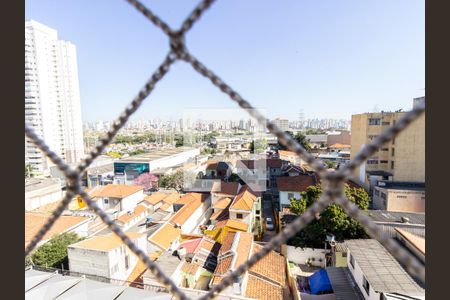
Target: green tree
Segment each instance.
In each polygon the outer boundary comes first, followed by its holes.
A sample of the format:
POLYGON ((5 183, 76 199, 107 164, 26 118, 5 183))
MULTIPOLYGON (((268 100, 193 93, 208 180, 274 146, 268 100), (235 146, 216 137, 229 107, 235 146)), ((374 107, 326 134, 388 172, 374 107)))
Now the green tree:
POLYGON ((130 151, 128 154, 131 156, 142 154, 147 152, 146 151, 142 149, 136 149, 138 150, 130 151))
POLYGON ((327 166, 329 168, 334 168, 332 169, 336 168, 336 163, 334 161, 326 160, 324 162, 327 166))
MULTIPOLYGON (((312 149, 311 148, 309 141, 306 137, 305 135, 300 132, 297 132, 294 136, 293 132, 289 131, 285 131, 285 132, 297 141, 304 149, 308 151, 312 149)), ((278 141, 278 145, 279 149, 283 150, 287 150, 287 147, 282 144, 278 141)))
POLYGON ((234 173, 232 173, 228 178, 228 182, 240 182, 241 180, 241 179, 238 174, 234 173))
POLYGON ((159 186, 165 188, 169 189, 172 188, 178 191, 181 191, 183 187, 184 179, 184 172, 180 170, 172 174, 170 174, 162 176, 159 182, 159 186))
POLYGON ((175 134, 174 141, 175 139, 175 145, 176 147, 180 147, 184 145, 184 136, 181 134, 175 134))
POLYGON ((26 164, 25 167, 25 177, 29 178, 34 176, 35 167, 31 164, 26 164))
POLYGON ((54 237, 48 242, 38 248, 31 254, 31 258, 34 264, 39 266, 43 266, 57 268, 61 268, 61 263, 65 267, 63 268, 68 269, 68 260, 67 247, 72 244, 84 239, 79 237, 76 233, 63 233, 54 237))
POLYGON ((267 149, 268 145, 267 140, 264 138, 260 139, 253 140, 250 144, 250 152, 252 153, 256 153, 258 154, 263 152, 267 149))
MULTIPOLYGON (((333 234, 337 240, 364 238, 368 237, 365 230, 358 222, 349 217, 341 207, 335 204, 331 204, 314 220, 310 223, 292 239, 290 241, 291 244, 302 247, 323 247, 327 234, 333 234)), ((300 215, 311 205, 319 199, 322 191, 320 186, 312 186, 307 188, 306 192, 303 192, 301 199, 291 199, 291 211, 295 214, 300 215)), ((357 205, 361 210, 367 210, 369 202, 369 197, 363 188, 351 188, 346 184, 344 192, 349 200, 357 205)))

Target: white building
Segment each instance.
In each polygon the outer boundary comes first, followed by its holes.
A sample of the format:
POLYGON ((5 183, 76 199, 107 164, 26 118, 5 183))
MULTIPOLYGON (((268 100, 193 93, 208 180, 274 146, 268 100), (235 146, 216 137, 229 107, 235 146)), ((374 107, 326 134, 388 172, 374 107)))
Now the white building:
MULTIPOLYGON (((35 130, 37 134, 43 138, 49 147, 59 155, 68 163, 76 163, 84 157, 84 150, 77 62, 76 50, 75 45, 67 41, 58 40, 57 31, 35 21, 25 21, 25 119, 27 124, 35 130)), ((51 163, 31 142, 25 142, 25 162, 33 165, 36 171, 41 172, 47 171, 51 163)))
POLYGON ((289 120, 287 119, 276 118, 276 119, 272 121, 280 130, 284 131, 288 131, 289 129, 289 120))
POLYGON ((28 211, 34 210, 46 205, 52 203, 59 201, 63 198, 63 192, 61 187, 61 183, 60 179, 56 178, 30 178, 25 180, 25 210, 28 211))
MULTIPOLYGON (((112 279, 125 280, 128 278, 138 262, 139 258, 131 252, 118 236, 112 233, 106 236, 96 236, 68 246, 69 270, 85 274, 100 276, 112 279)), ((128 231, 127 235, 139 249, 146 252, 146 235, 128 231)))
POLYGON ((364 299, 368 300, 391 299, 390 294, 398 295, 394 299, 425 299, 425 290, 418 285, 406 272, 394 258, 377 240, 371 239, 345 240, 347 247, 347 262, 348 268, 356 284, 361 291, 364 299))

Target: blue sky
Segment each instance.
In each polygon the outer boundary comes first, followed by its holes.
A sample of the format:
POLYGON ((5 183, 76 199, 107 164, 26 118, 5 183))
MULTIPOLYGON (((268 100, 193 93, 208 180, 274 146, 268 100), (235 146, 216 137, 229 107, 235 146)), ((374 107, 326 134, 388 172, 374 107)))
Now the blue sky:
MULTIPOLYGON (((266 110, 270 118, 285 117, 295 121, 301 108, 307 118, 350 118, 351 114, 371 111, 376 107, 381 110, 411 109, 412 98, 425 95, 425 47, 424 0, 287 0, 283 1, 267 0, 218 0, 186 36, 188 49, 199 59, 255 106, 266 110)), ((165 35, 136 10, 123 0, 26 0, 26 19, 33 19, 57 30, 60 38, 73 42, 77 47, 83 121, 113 120, 135 95, 163 59, 168 51, 168 41, 165 35)), ((234 108, 238 106, 184 62, 177 62, 136 114, 135 119, 147 119, 157 117, 175 119, 182 116, 184 109, 201 108, 234 108)), ((173 27, 179 27, 185 17, 199 1, 188 0, 142 0, 146 5, 173 27)))

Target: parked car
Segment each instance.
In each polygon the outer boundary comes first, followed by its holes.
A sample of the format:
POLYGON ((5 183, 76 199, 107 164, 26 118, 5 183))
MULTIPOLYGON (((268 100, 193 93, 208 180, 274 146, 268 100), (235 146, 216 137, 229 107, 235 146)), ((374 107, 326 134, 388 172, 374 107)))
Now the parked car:
POLYGON ((274 224, 272 219, 270 218, 266 218, 266 229, 270 231, 274 230, 274 224))

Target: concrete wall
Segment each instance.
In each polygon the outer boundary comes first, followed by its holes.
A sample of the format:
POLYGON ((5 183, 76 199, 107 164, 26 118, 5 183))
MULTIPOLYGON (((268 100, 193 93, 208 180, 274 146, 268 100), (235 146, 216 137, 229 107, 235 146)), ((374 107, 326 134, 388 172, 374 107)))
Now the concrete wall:
POLYGON ((141 201, 142 201, 144 197, 143 190, 141 190, 127 197, 122 199, 122 210, 125 211, 130 211, 134 210, 135 206, 141 201))
POLYGON ((425 212, 425 191, 410 190, 390 189, 386 189, 378 187, 374 188, 373 201, 374 209, 386 210, 388 211, 411 212, 425 212), (382 198, 383 192, 386 197, 386 201, 382 198))
POLYGON ((425 182, 425 114, 424 114, 408 126, 404 131, 399 133, 395 140, 395 154, 394 158, 395 164, 394 180, 399 181, 416 181, 425 182))
POLYGON ((324 267, 326 266, 325 254, 330 252, 330 250, 321 249, 303 248, 297 248, 293 246, 286 246, 286 256, 288 260, 293 262, 297 264, 306 264, 306 261, 311 258, 315 258, 315 261, 311 263, 313 266, 324 267), (322 258, 322 262, 318 261, 322 258))
POLYGON ((109 261, 108 252, 104 252, 84 249, 77 248, 73 248, 69 246, 68 249, 69 269, 72 271, 87 274, 107 277, 110 278, 110 268, 109 261))
POLYGON ((337 135, 331 134, 332 135, 327 135, 327 144, 330 146, 337 143, 350 145, 351 143, 351 136, 349 131, 341 131, 341 134, 337 135))
POLYGON ((354 279, 363 296, 366 300, 379 300, 380 298, 380 294, 374 291, 372 287, 369 282, 369 296, 363 286, 363 277, 364 275, 356 260, 355 259, 354 267, 351 265, 350 260, 351 254, 350 250, 348 250, 347 255, 347 260, 348 268, 354 279))
POLYGON ((34 210, 47 204, 56 202, 60 201, 63 197, 63 192, 61 189, 61 183, 55 183, 55 184, 44 188, 33 191, 27 192, 25 194, 25 210, 29 211, 34 210))
MULTIPOLYGON (((231 219, 239 221, 252 225, 253 216, 252 212, 248 211, 232 210, 230 208, 229 213, 230 219, 231 219), (237 214, 242 214, 243 218, 241 219, 237 218, 237 214)), ((251 227, 250 225, 249 227, 251 227)))
MULTIPOLYGON (((109 260, 110 274, 110 278, 121 280, 126 280, 133 270, 138 262, 138 257, 133 254, 125 245, 122 245, 109 252, 109 260), (126 268, 125 261, 125 256, 128 256, 129 263, 128 264, 128 268, 126 268), (114 266, 117 266, 117 271, 113 273, 114 266)), ((147 251, 146 246, 146 236, 144 235, 134 241, 136 246, 145 252, 147 251)))

